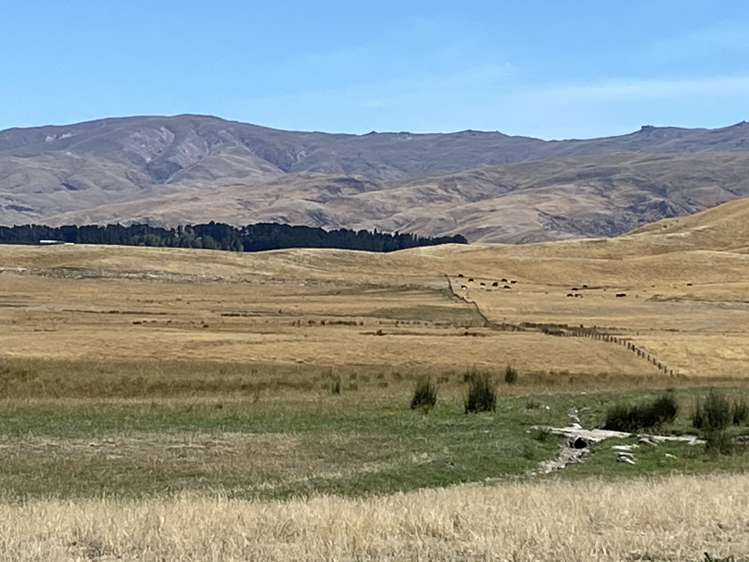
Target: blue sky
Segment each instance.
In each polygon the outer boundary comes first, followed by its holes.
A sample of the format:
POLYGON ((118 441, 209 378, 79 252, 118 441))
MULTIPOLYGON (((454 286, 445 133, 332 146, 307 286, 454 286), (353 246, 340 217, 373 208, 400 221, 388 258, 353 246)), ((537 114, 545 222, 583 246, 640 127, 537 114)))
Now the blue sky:
POLYGON ((0 0, 0 128, 67 123, 113 115, 200 113, 288 129, 363 133, 371 130, 450 131, 472 128, 551 138, 589 137, 628 132, 643 124, 716 127, 749 119, 749 1, 677 1, 599 0, 400 2, 295 2, 132 0, 0 0))

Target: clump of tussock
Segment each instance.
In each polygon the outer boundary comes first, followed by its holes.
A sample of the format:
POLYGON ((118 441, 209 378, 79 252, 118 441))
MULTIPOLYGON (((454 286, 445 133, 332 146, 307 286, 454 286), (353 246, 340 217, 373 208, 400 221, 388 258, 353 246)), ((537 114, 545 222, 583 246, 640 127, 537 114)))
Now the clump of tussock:
POLYGON ((519 376, 518 370, 509 365, 505 368, 504 379, 505 383, 509 385, 513 385, 517 383, 519 376))
POLYGON ((615 404, 607 410, 603 428, 616 431, 635 432, 640 430, 657 428, 674 421, 679 411, 678 403, 672 394, 667 393, 653 400, 636 404, 615 404))
MULTIPOLYGON (((730 454, 733 449, 733 440, 728 430, 729 426, 735 422, 736 404, 722 393, 713 389, 704 397, 696 401, 692 418, 692 424, 694 428, 700 430, 706 442, 706 451, 715 454, 730 454)), ((742 400, 739 410, 745 406, 742 400)), ((739 412, 739 418, 743 415, 739 412)))
POLYGON ((533 433, 532 436, 533 439, 541 443, 547 442, 554 437, 554 435, 549 428, 536 428, 533 433))
POLYGON ((427 412, 434 408, 437 402, 438 390, 437 386, 430 377, 425 376, 418 379, 414 391, 410 404, 410 408, 414 410, 418 409, 427 412))
POLYGON ((734 401, 733 408, 733 424, 738 426, 745 424, 749 421, 749 403, 742 398, 734 401))
POLYGON ((493 380, 488 373, 476 372, 470 372, 467 377, 468 388, 464 403, 466 413, 491 412, 496 411, 496 402, 497 398, 495 385, 493 380))
POLYGON ((532 397, 529 397, 526 402, 525 406, 527 410, 533 410, 543 408, 543 403, 536 399, 532 397))
POLYGON ((342 380, 339 374, 336 376, 332 377, 332 380, 330 384, 330 390, 331 394, 336 395, 340 395, 342 390, 342 380))

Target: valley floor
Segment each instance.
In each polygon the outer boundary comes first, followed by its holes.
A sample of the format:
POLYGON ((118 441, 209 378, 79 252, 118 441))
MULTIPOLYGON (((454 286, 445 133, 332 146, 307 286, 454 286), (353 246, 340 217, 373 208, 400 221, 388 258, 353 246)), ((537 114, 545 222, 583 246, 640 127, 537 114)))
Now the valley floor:
POLYGON ((632 439, 596 445, 587 461, 550 476, 539 475, 539 466, 559 454, 560 441, 535 427, 568 425, 573 410, 587 428, 600 426, 611 403, 636 403, 670 391, 681 407, 676 420, 661 429, 671 435, 693 432, 690 419, 695 400, 716 386, 737 398, 749 398, 749 315, 745 253, 673 251, 641 255, 642 236, 633 240, 516 247, 440 247, 387 254, 304 250, 245 255, 222 252, 83 246, 45 248, 0 247, 0 382, 0 558, 21 561, 42 559, 325 560, 424 559, 534 560, 700 560, 704 551, 720 557, 747 553, 747 454, 707 456, 702 447, 676 443, 637 448, 635 465, 617 462, 614 444, 637 444, 632 439), (469 372, 486 371, 498 384, 496 413, 465 415, 463 402, 469 372), (428 375, 439 387, 438 403, 428 414, 408 408, 416 380, 428 375), (520 370, 518 382, 507 385, 502 378, 508 364, 520 370), (673 374, 633 351, 633 345, 665 364, 673 374), (591 328, 617 341, 584 336, 591 328))

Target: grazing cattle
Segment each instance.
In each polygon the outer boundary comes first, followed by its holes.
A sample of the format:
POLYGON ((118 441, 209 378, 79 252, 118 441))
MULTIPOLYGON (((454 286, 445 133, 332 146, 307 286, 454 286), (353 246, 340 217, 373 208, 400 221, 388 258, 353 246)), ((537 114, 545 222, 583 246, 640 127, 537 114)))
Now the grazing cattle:
POLYGON ((573 297, 576 296, 572 293, 567 293, 566 296, 566 297, 570 298, 568 297, 573 297))
POLYGON ((622 298, 627 296, 627 294, 625 293, 616 293, 615 297, 618 298, 622 298))
POLYGON ((507 285, 503 285, 505 286, 502 288, 507 289, 511 289, 511 286, 507 285))
POLYGON ((511 280, 510 282, 511 284, 515 284, 518 282, 515 280, 511 280))
POLYGON ((465 285, 461 285, 461 289, 463 290, 467 290, 469 288, 465 285))
POLYGON ((457 276, 459 277, 457 278, 462 278, 465 276, 461 273, 460 272, 457 276))
POLYGON ((485 283, 484 282, 480 282, 480 286, 485 286, 485 283))
POLYGON ((495 281, 492 283, 492 287, 496 287, 498 286, 498 282, 496 281, 495 281))
POLYGON ((468 280, 469 284, 470 282, 474 282, 474 279, 473 278, 469 278, 468 280))
POLYGON ((509 281, 505 278, 503 278, 502 277, 501 282, 506 283, 509 281))
POLYGON ((582 287, 583 289, 587 289, 588 287, 588 285, 587 284, 583 284, 582 287))

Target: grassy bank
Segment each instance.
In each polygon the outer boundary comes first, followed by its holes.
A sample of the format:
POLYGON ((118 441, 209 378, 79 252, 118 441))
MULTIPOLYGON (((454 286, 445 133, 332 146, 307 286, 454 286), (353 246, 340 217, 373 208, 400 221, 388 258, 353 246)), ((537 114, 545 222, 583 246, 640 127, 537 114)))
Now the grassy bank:
MULTIPOLYGON (((356 369, 334 371, 322 368, 305 371, 293 366, 266 370, 238 365, 165 363, 150 372, 147 364, 27 362, 4 363, 4 394, 0 402, 0 444, 4 460, 0 468, 0 484, 7 499, 51 497, 137 497, 201 491, 241 498, 272 498, 324 494, 355 496, 396 492, 497 479, 526 478, 541 462, 556 457, 561 441, 531 428, 568 425, 570 410, 576 410, 586 427, 600 426, 611 403, 646 400, 664 391, 645 384, 638 390, 624 390, 616 380, 609 389, 580 392, 586 378, 564 377, 557 385, 521 375, 515 384, 506 384, 500 371, 491 374, 497 382, 498 395, 495 413, 465 414, 466 373, 453 372, 437 375, 438 401, 428 414, 408 407, 417 378, 409 373, 356 369)), ((638 452, 638 466, 621 465, 608 442, 596 447, 588 463, 565 470, 564 477, 599 475, 628 477, 637 475, 745 470, 749 465, 749 455, 711 458, 698 447, 676 444, 638 452)), ((705 388, 688 386, 675 391, 682 413, 662 431, 677 433, 692 432, 689 417, 694 400, 705 393, 705 388)), ((728 387, 733 395, 749 393, 745 387, 728 387)))

